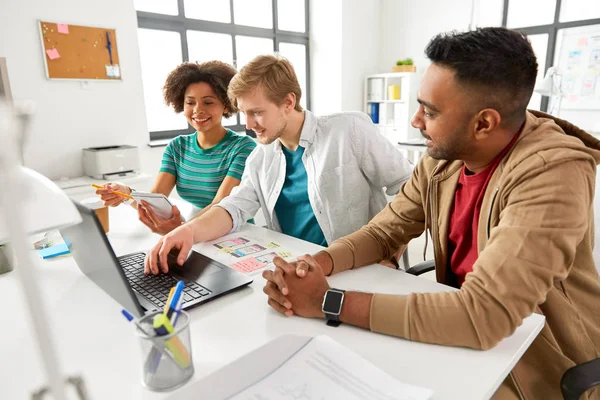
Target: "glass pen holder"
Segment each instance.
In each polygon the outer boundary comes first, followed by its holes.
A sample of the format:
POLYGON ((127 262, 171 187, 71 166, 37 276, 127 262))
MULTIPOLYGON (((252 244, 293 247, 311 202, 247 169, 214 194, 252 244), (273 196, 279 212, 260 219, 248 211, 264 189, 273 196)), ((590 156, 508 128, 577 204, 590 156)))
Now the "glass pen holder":
POLYGON ((150 336, 145 332, 153 332, 153 321, 155 316, 162 312, 158 311, 146 315, 139 320, 140 325, 144 330, 137 329, 140 344, 142 365, 142 384, 149 389, 155 391, 166 391, 174 389, 186 383, 192 376, 194 372, 190 336, 189 315, 182 310, 175 325, 173 333, 162 336, 150 336))

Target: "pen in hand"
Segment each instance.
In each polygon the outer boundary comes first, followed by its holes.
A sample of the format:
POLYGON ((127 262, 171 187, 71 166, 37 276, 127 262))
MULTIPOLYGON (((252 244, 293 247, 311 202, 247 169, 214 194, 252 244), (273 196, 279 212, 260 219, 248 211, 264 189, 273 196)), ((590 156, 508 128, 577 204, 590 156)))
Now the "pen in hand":
MULTIPOLYGON (((127 194, 121 192, 115 191, 111 192, 113 193, 129 199, 134 199, 133 197, 127 194)), ((90 185, 98 189, 106 189, 105 187, 100 185, 94 184, 90 185)))

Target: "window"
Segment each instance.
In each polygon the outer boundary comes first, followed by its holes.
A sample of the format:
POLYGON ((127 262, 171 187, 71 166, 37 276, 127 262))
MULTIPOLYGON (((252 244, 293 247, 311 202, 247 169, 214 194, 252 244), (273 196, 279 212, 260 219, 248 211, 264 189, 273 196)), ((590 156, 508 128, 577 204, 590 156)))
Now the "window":
MULTIPOLYGON (((174 114, 173 110, 165 105, 162 99, 162 87, 169 72, 183 61, 195 61, 220 60, 234 65, 238 70, 255 56, 277 52, 290 60, 294 66, 302 89, 301 105, 310 109, 310 96, 308 90, 310 84, 309 63, 308 0, 134 0, 138 21, 138 33, 146 114, 151 141, 170 139, 178 135, 194 132, 183 116, 174 114)), ((245 123, 243 115, 235 115, 223 121, 223 125, 237 132, 245 132, 245 123)))
MULTIPOLYGON (((596 0, 504 0, 503 20, 502 25, 527 35, 537 56, 539 67, 538 80, 542 78, 549 67, 558 66, 562 71, 562 81, 561 86, 563 91, 561 115, 567 114, 570 121, 587 130, 599 130, 589 122, 591 118, 583 113, 562 113, 568 110, 568 102, 579 103, 572 108, 580 111, 583 106, 582 96, 590 96, 586 104, 597 104, 600 108, 600 90, 595 90, 596 82, 578 82, 577 77, 580 73, 576 71, 580 63, 583 70, 593 64, 594 50, 598 53, 597 57, 600 61, 600 40, 594 42, 594 37, 600 36, 600 1, 596 0), (569 44, 575 47, 579 46, 582 50, 568 48, 569 44)), ((529 107, 547 112, 549 99, 534 93, 529 107)))

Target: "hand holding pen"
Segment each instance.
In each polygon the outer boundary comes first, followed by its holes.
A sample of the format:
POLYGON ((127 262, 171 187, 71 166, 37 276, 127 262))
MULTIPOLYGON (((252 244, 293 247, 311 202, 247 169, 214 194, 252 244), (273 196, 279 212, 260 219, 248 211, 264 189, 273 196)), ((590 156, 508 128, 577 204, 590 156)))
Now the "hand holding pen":
POLYGON ((134 199, 130 194, 132 190, 127 186, 118 182, 112 182, 102 185, 92 184, 93 187, 97 189, 95 193, 100 196, 101 200, 103 200, 105 206, 109 206, 114 207, 119 205, 128 199, 134 199))

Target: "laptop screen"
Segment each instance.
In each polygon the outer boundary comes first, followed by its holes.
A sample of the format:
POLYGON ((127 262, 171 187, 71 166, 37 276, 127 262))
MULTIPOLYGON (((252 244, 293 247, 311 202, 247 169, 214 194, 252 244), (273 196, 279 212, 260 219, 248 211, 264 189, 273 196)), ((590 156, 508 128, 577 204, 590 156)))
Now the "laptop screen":
POLYGON ((144 315, 144 311, 128 283, 121 267, 94 211, 74 201, 82 217, 82 223, 59 230, 66 242, 70 244, 70 250, 72 255, 81 271, 103 290, 135 316, 140 317, 144 315))

